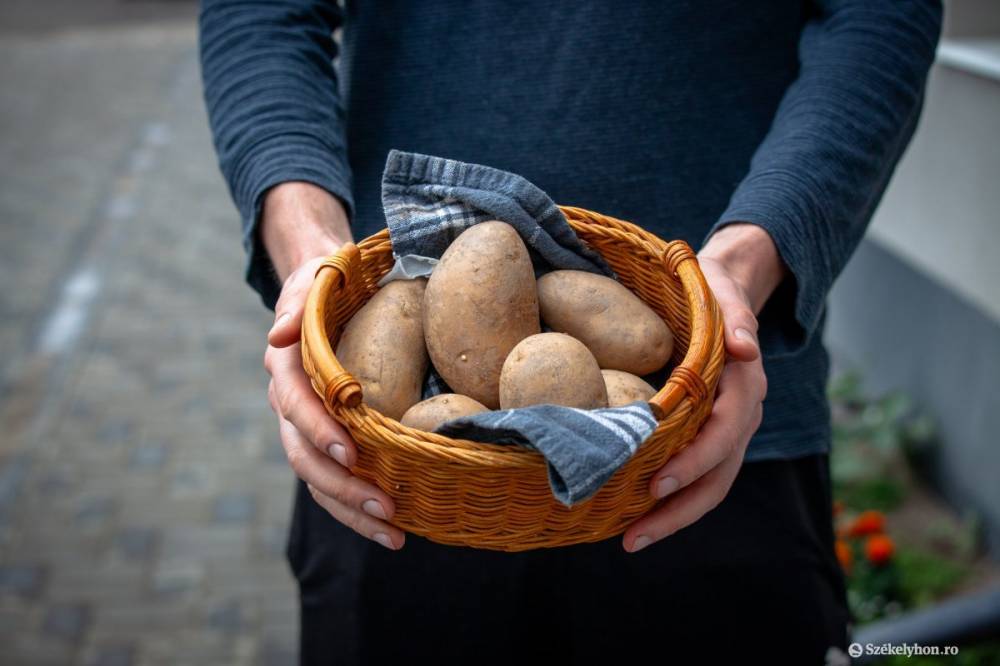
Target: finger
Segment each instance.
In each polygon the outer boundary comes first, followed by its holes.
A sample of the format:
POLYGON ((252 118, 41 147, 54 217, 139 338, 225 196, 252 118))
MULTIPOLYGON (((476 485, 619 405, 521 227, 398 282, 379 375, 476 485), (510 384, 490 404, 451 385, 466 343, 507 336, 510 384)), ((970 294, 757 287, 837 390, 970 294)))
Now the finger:
POLYGON ((760 356, 759 343, 757 335, 758 327, 757 320, 753 313, 741 299, 724 294, 718 299, 724 322, 725 340, 726 353, 736 361, 747 362, 756 360, 760 356))
POLYGON ((710 286, 721 311, 724 323, 724 332, 726 352, 733 359, 739 361, 753 361, 759 357, 758 323, 745 294, 729 276, 725 268, 713 260, 706 258, 701 258, 703 272, 710 286))
POLYGON ((719 505, 728 493, 738 473, 742 463, 742 452, 731 456, 698 480, 629 527, 623 536, 623 547, 630 552, 636 552, 692 524, 719 505))
POLYGON ((314 260, 304 264, 288 278, 282 288, 281 294, 275 306, 275 320, 268 334, 268 343, 276 348, 286 347, 299 341, 301 333, 302 316, 310 288, 314 279, 315 267, 319 262, 314 260))
POLYGON ((310 493, 314 500, 335 519, 358 533, 392 550, 399 550, 405 543, 405 532, 387 523, 375 519, 363 513, 357 511, 335 500, 324 495, 313 487, 309 486, 310 493))
POLYGON ((307 442, 289 421, 281 419, 279 423, 280 437, 291 467, 298 477, 319 490, 323 494, 344 505, 378 519, 389 519, 394 515, 395 507, 393 499, 376 486, 354 476, 346 469, 323 455, 307 442))
POLYGON ((293 294, 285 304, 285 308, 281 310, 276 309, 275 320, 268 334, 268 344, 278 348, 286 347, 299 341, 301 336, 302 315, 307 291, 303 292, 299 291, 293 294), (293 301, 295 297, 302 297, 301 303, 293 301))
POLYGON ((710 416, 691 444, 669 460, 664 467, 650 479, 650 493, 657 498, 662 498, 692 484, 734 454, 740 446, 756 428, 752 426, 762 399, 762 393, 758 384, 756 364, 744 363, 731 363, 726 366, 720 379, 719 390, 710 416))
POLYGON ((314 389, 302 366, 300 343, 289 347, 269 350, 269 369, 273 378, 275 399, 280 414, 291 422, 302 435, 319 449, 345 467, 356 465, 357 456, 356 445, 347 430, 328 414, 321 400, 314 389))

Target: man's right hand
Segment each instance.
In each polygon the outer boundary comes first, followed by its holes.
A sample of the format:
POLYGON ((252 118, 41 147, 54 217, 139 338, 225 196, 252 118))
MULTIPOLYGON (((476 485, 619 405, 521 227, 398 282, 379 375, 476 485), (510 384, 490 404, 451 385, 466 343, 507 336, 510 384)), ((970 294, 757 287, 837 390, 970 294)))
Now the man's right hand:
POLYGON ((402 548, 406 533, 386 522, 394 513, 394 501, 378 488, 352 475, 349 468, 357 461, 356 444, 346 430, 327 413, 302 366, 300 338, 302 315, 308 293, 316 272, 324 257, 334 253, 350 236, 346 213, 338 200, 323 189, 306 183, 285 183, 272 189, 265 198, 260 230, 262 240, 283 285, 275 310, 275 322, 269 334, 263 364, 271 376, 268 392, 269 401, 279 420, 280 438, 292 469, 307 485, 314 500, 340 522, 362 535, 390 549, 402 548))

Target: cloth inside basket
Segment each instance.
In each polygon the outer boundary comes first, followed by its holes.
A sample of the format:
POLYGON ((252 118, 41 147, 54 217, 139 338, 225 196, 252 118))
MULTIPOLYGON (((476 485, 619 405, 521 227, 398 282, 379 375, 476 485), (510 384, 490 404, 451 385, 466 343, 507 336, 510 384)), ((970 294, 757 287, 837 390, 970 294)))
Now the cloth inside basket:
MULTIPOLYGON (((515 228, 527 246, 537 275, 556 269, 584 270, 613 277, 613 273, 601 257, 582 243, 554 202, 544 192, 519 175, 480 165, 394 150, 388 156, 382 183, 382 198, 396 263, 380 284, 396 279, 412 279, 429 275, 446 248, 463 230, 486 220, 502 220, 515 228)), ((658 424, 647 402, 638 401, 622 407, 588 410, 551 405, 543 405, 482 413, 449 421, 435 429, 439 434, 481 442, 527 446, 536 449, 546 458, 550 487, 557 500, 568 506, 584 501, 597 492, 653 432, 658 424)), ((451 390, 432 369, 424 389, 424 399, 451 390)))

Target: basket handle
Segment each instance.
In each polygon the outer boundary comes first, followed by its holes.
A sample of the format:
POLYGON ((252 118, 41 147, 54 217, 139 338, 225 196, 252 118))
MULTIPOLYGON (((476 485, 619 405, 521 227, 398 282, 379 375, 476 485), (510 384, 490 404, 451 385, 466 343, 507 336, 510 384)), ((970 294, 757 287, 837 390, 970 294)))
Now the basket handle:
POLYGON ((328 409, 337 404, 354 408, 362 402, 362 389, 360 384, 340 363, 334 354, 319 354, 314 352, 329 344, 330 337, 327 327, 328 322, 323 313, 331 291, 339 288, 348 281, 350 275, 355 274, 360 270, 361 254, 357 246, 352 241, 341 246, 337 253, 326 258, 317 270, 313 286, 308 293, 302 327, 302 344, 303 364, 317 383, 328 409))
POLYGON ((684 359, 672 372, 664 387, 649 400, 655 416, 661 420, 688 395, 700 403, 709 398, 707 386, 703 378, 703 373, 712 356, 714 347, 723 334, 721 312, 700 268, 695 254, 686 242, 678 240, 666 244, 661 259, 668 273, 677 276, 683 286, 691 314, 690 344, 684 359))

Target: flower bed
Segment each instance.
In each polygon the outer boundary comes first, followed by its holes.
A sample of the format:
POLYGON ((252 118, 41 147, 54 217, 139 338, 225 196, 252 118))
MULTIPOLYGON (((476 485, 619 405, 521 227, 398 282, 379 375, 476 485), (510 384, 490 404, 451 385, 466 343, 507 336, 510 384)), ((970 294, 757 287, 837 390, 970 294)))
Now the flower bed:
MULTIPOLYGON (((858 375, 844 375, 830 385, 834 438, 831 465, 835 500, 833 510, 837 536, 836 549, 848 583, 848 600, 854 620, 859 625, 897 615, 1000 580, 1000 571, 982 551, 978 518, 974 514, 958 515, 933 493, 914 470, 931 457, 937 440, 930 420, 915 413, 907 397, 897 393, 872 399, 863 395, 858 375)), ((1000 664, 1000 642, 963 649, 959 661, 923 657, 907 659, 905 664, 1000 664)))

